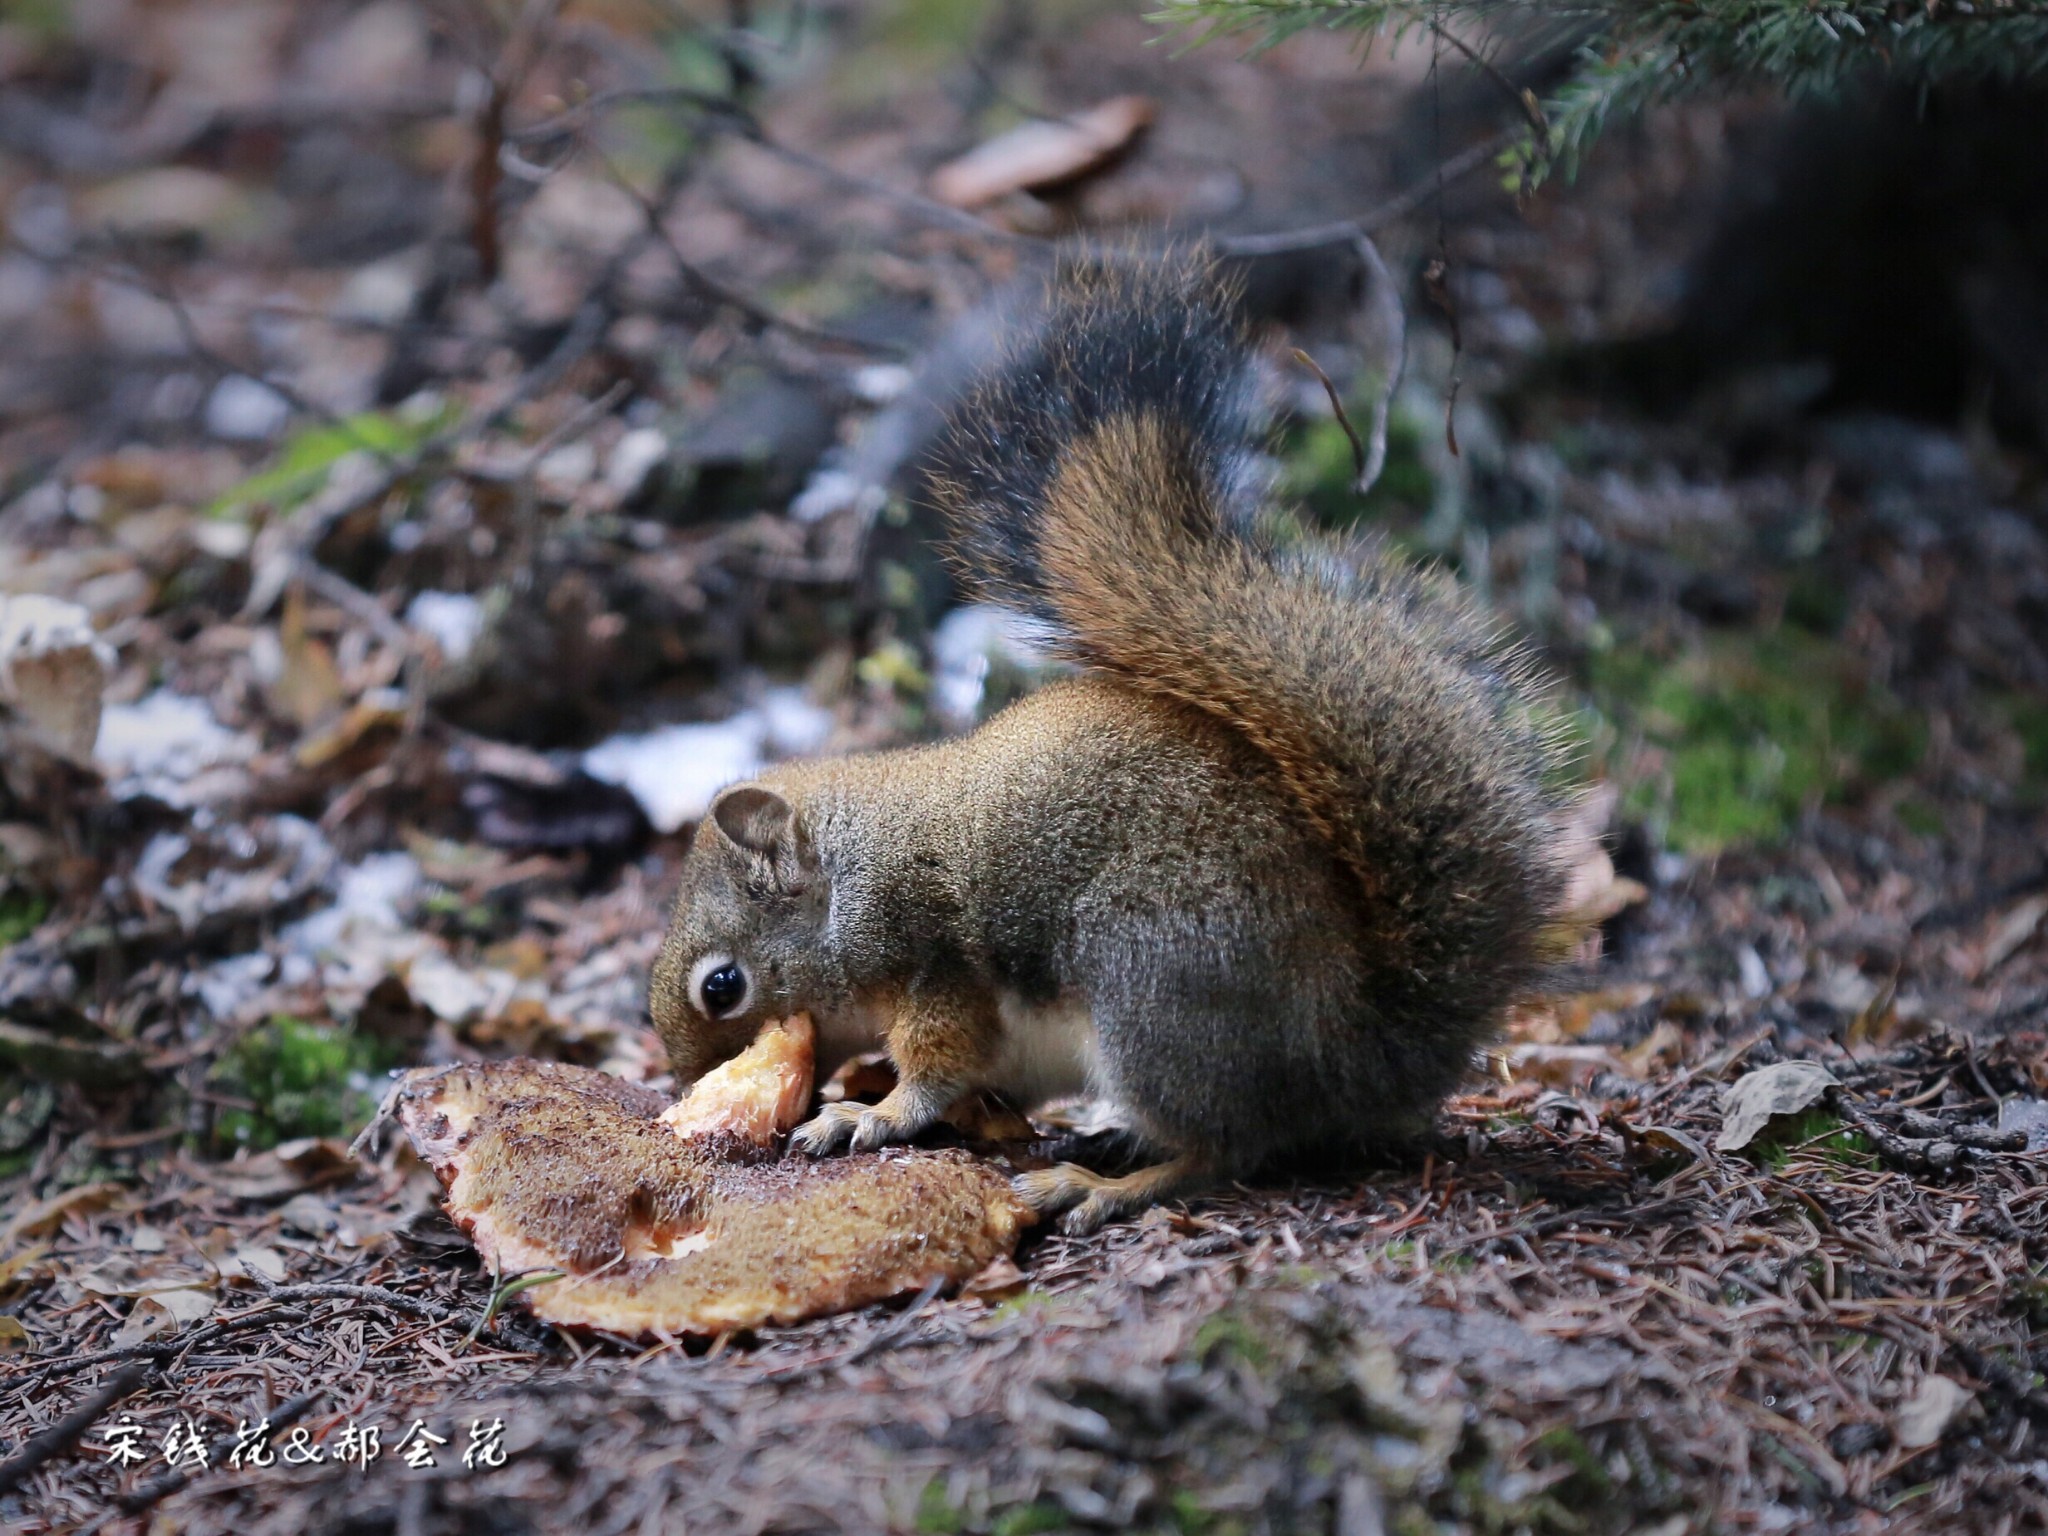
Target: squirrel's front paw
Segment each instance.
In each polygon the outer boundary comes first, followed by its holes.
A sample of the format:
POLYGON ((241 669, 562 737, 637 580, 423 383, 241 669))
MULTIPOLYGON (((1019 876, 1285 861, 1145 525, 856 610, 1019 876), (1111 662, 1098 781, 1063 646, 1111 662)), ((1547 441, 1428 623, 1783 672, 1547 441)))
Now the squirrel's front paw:
POLYGON ((824 1156, 845 1148, 855 1152, 871 1151, 888 1144, 908 1140, 920 1127, 906 1125, 889 1113, 887 1105, 842 1104, 826 1105, 817 1115, 793 1132, 792 1143, 797 1149, 812 1156, 824 1156))

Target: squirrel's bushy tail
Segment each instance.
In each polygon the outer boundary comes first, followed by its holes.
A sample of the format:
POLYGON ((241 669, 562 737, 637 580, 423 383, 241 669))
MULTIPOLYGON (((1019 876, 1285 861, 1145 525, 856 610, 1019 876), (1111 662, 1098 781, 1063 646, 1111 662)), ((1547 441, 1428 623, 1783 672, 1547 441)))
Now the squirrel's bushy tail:
POLYGON ((1263 528, 1244 506, 1260 428, 1253 355, 1231 291, 1198 254, 1162 262, 1088 262, 1059 272, 1046 318, 954 415, 933 482, 953 525, 955 555, 989 594, 1052 623, 1062 649, 1084 665, 1229 723, 1268 756, 1305 816, 1356 878, 1375 967, 1375 1000, 1388 1014, 1426 1009, 1439 1027, 1482 1029, 1540 972, 1545 927, 1558 919, 1565 879, 1559 851, 1556 735, 1521 654, 1449 581, 1380 549, 1263 528))

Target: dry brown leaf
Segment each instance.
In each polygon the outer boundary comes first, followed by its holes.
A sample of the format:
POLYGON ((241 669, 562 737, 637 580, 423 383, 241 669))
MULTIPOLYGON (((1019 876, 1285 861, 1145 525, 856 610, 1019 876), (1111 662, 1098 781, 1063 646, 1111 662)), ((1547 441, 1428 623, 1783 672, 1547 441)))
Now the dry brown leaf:
POLYGON ((15 1214, 0 1233, 0 1250, 23 1237, 40 1236, 54 1230, 65 1217, 72 1213, 104 1208, 123 1193, 124 1186, 113 1182, 99 1182, 77 1187, 29 1204, 15 1214))
POLYGON ((1010 1256, 1002 1254, 962 1284, 961 1295, 989 1302, 999 1301, 1014 1296, 1027 1287, 1028 1279, 1010 1256))
POLYGON ((1676 1025, 1667 1020, 1659 1020, 1649 1035, 1636 1045, 1620 1053, 1630 1075, 1646 1080, 1679 1064, 1683 1057, 1685 1038, 1676 1025))
POLYGON ((1114 97, 1084 111, 1060 119, 1029 122, 994 138, 935 170, 930 183, 934 198, 957 207, 975 208, 1017 191, 1040 191, 1066 185, 1103 170, 1125 152, 1156 115, 1155 103, 1142 95, 1114 97))
POLYGON ((144 1341, 161 1333, 183 1327, 210 1314, 217 1304, 217 1298, 208 1291, 182 1288, 149 1293, 138 1298, 114 1338, 117 1347, 144 1341))
POLYGON ((90 764, 100 725, 103 694, 112 653, 98 638, 88 611, 78 604, 38 595, 0 596, 0 705, 11 710, 30 726, 43 745, 78 765, 90 764))
POLYGON ((198 1170, 211 1184, 242 1199, 260 1200, 285 1195, 352 1177, 357 1169, 346 1142, 331 1138, 307 1138, 279 1144, 276 1148, 198 1170))
POLYGON ((302 728, 308 728, 340 706, 345 692, 333 654, 327 645, 308 632, 303 594, 295 588, 287 594, 278 633, 283 659, 282 671, 268 691, 273 707, 302 728))
POLYGON ((1645 983, 1624 983, 1573 995, 1559 1000, 1552 1007, 1559 1031, 1566 1037, 1577 1038, 1600 1016, 1630 1013, 1651 1001, 1656 995, 1656 987, 1645 983))
POLYGON ((1750 1144, 1774 1117, 1799 1113, 1818 1101, 1828 1089, 1837 1085, 1837 1078, 1821 1064, 1808 1061, 1786 1061, 1763 1067, 1744 1075, 1725 1090, 1722 1101, 1723 1127, 1714 1144, 1719 1151, 1736 1151, 1750 1144))
POLYGON ((7 1288, 34 1263, 50 1253, 51 1247, 46 1242, 33 1245, 0 1262, 0 1290, 7 1288))
POLYGON ((1894 1438, 1900 1448, 1911 1450, 1923 1449, 1938 1444, 1955 1420, 1976 1401, 1971 1392, 1947 1377, 1931 1374, 1922 1379, 1912 1396, 1902 1403, 1894 1418, 1894 1438))
POLYGON ((1987 938, 1972 970, 1971 980, 1980 980, 1992 974, 2032 939, 2048 913, 2048 895, 2038 895, 2016 905, 1999 920, 1987 938))

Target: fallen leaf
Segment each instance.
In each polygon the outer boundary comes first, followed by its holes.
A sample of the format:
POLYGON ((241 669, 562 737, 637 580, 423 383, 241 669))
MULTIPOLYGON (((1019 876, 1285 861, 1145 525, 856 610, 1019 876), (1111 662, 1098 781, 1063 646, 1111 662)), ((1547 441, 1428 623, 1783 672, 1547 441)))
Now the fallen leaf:
POLYGON ((286 1264, 281 1254, 272 1248, 256 1246, 245 1246, 236 1248, 232 1256, 232 1264, 244 1274, 263 1279, 275 1284, 283 1283, 287 1276, 286 1264))
POLYGON ((1060 119, 1029 122, 1005 132, 939 168, 931 177, 932 194, 940 201, 962 208, 981 206, 1013 192, 1049 190, 1100 171, 1121 155, 1152 121, 1157 108, 1144 96, 1124 95, 1060 119))
POLYGON ((51 1249, 49 1244, 43 1243, 30 1246, 0 1263, 0 1289, 10 1286, 29 1266, 49 1253, 51 1249))
POLYGON ((277 634, 283 658, 281 672, 268 691, 272 706, 302 729, 308 728, 341 705, 345 691, 331 648, 308 632, 304 596, 296 587, 287 594, 277 634))
POLYGON ((73 1188, 39 1201, 32 1202, 12 1217, 0 1237, 0 1249, 22 1237, 42 1235, 55 1229, 65 1216, 74 1212, 102 1208, 123 1192, 123 1185, 111 1182, 99 1182, 73 1188))
POLYGON ((1760 1068, 1743 1076, 1725 1090, 1722 1101, 1723 1127, 1714 1144, 1721 1151, 1738 1150, 1750 1144, 1773 1118, 1800 1112, 1819 1100, 1826 1090, 1837 1085, 1837 1079, 1825 1067, 1813 1062, 1791 1061, 1760 1068))
POLYGON ((1653 1126, 1640 1133, 1642 1141, 1645 1145, 1678 1152, 1694 1163, 1704 1161, 1707 1157, 1706 1148, 1691 1134, 1675 1127, 1653 1126))
POLYGON ((1596 1045, 1527 1043, 1510 1046, 1500 1057, 1512 1077, 1519 1080, 1531 1080, 1555 1087, 1566 1088, 1586 1084, 1603 1071, 1629 1076, 1626 1064, 1607 1047, 1596 1045))
POLYGON ((347 1143, 334 1138, 307 1138, 279 1144, 276 1148, 203 1169, 206 1179, 229 1195, 251 1200, 269 1199, 352 1177, 358 1169, 349 1155, 347 1143))
POLYGON ((990 1302, 1006 1299, 1022 1291, 1028 1283, 1025 1273, 1007 1255, 1000 1255, 962 1284, 960 1295, 990 1302))
POLYGON ((1667 1020, 1659 1020, 1650 1034, 1635 1046, 1621 1053, 1631 1075, 1641 1079, 1647 1079, 1678 1064, 1683 1058, 1684 1036, 1675 1024, 1667 1020))
POLYGON ((343 1225, 340 1213, 325 1200, 315 1195, 303 1193, 294 1196, 285 1203, 279 1213, 285 1225, 312 1237, 325 1237, 337 1231, 343 1225))
POLYGON ((103 691, 113 652, 97 635, 88 610, 74 603, 38 595, 0 596, 0 702, 24 719, 49 748, 76 764, 89 764, 100 727, 103 691))
POLYGON ((152 1293, 138 1298, 113 1340, 118 1347, 143 1341, 160 1333, 182 1327, 209 1315, 217 1303, 217 1298, 207 1292, 195 1289, 176 1289, 152 1293))
POLYGON ((1895 1415, 1894 1436, 1897 1446, 1906 1449, 1923 1449, 1937 1444, 1960 1414, 1975 1402, 1973 1394, 1951 1379, 1938 1375, 1927 1375, 1912 1395, 1902 1404, 1895 1415))
POLYGON ((33 1341, 28 1331, 19 1319, 10 1315, 0 1315, 0 1353, 10 1353, 29 1348, 33 1341))
POLYGON ((1985 942, 1981 955, 1973 969, 1972 980, 1980 980, 1995 971, 2032 938, 2048 914, 2048 895, 2040 895, 2019 903, 1999 921, 1985 942))
POLYGON ((1583 992, 1558 1000, 1554 1008, 1557 1027, 1564 1036, 1578 1038, 1600 1016, 1630 1013, 1651 1001, 1656 995, 1656 987, 1643 983, 1626 983, 1583 992))

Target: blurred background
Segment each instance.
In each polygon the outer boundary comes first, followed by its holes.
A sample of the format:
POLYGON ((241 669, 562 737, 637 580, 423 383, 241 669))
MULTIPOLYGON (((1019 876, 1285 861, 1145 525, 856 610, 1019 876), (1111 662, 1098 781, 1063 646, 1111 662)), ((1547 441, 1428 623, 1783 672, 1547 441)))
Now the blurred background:
POLYGON ((1161 21, 1126 5, 924 0, 899 5, 51 0, 10 6, 0 27, 0 659, 0 1003, 14 1032, 1 1059, 0 1172, 39 1187, 96 1161, 87 1125, 167 1125, 214 1154, 351 1125, 378 1066, 516 1047, 653 1074, 641 992, 679 842, 715 787, 783 754, 873 747, 966 727, 1042 671, 1026 633, 950 588, 917 475, 935 419, 1031 299, 1059 243, 1215 240, 1273 345, 1272 484, 1328 527, 1365 529, 1454 567, 1528 633, 1567 688, 1614 863, 1607 959, 1640 985, 1827 1035, 1949 1015, 2023 1023, 2044 1008, 2042 809, 2048 774, 2047 210, 2043 96, 2022 82, 1850 83, 1802 104, 1762 79, 1586 126, 1579 34, 1502 26, 1452 50, 1425 26, 1371 48, 1358 30, 1233 31, 1254 6, 1191 6, 1161 21), (1386 462, 1362 497, 1349 434, 1378 424, 1386 462))
MULTIPOLYGON (((1606 920, 1565 996, 1517 1015, 1489 1085, 1453 1112, 1469 1221, 1638 1180, 1632 1159, 1705 1154, 1722 1071, 1798 1056, 1884 1064, 1884 1093, 1958 1117, 2024 1111, 2030 1147, 2048 1139, 2048 230, 2048 15, 2021 1, 1561 7, 1076 0, 17 0, 0 8, 0 1206, 0 1351, 139 1348, 205 1316, 230 1287, 369 1277, 482 1309, 490 1281, 461 1266, 421 1176, 358 1172, 343 1151, 396 1066, 529 1052, 662 1081, 643 996, 684 838, 717 787, 786 755, 883 747, 964 729, 1045 674, 1028 632, 950 584, 919 469, 938 417, 1033 304, 1059 249, 1208 239, 1243 283, 1275 390, 1267 479, 1311 518, 1450 565, 1524 634, 1558 681, 1593 785, 1581 889, 1606 920), (1692 1116, 1654 1145, 1621 1119, 1692 1116)), ((1886 1416, 1970 1328, 1966 1367, 2038 1336, 1999 1295, 2040 1244, 2040 1203, 1982 1189, 1916 1215, 1914 1258, 1829 1291, 1820 1334, 1698 1332, 1699 1300, 1592 1299, 1602 1316, 1657 1317, 1667 1377, 1721 1381, 1716 1408, 1671 1407, 1653 1456, 1611 1361, 1529 1336, 1464 1355, 1494 1439, 1454 1498, 1440 1416, 1416 1408, 1416 1486, 1472 1529, 1557 1529, 1532 1487, 1687 1526, 1687 1509, 1740 1509, 1743 1528, 1791 1529, 1830 1498, 1922 1494, 1886 1416), (1830 1305, 1920 1286, 1919 1330, 1840 1364, 1830 1305), (1801 1429, 1752 1458, 1748 1425, 1796 1379, 1801 1429)), ((737 1471, 726 1436, 661 1418, 702 1460, 681 1484, 600 1470, 611 1390, 549 1412, 580 1427, 544 1500, 709 1499, 750 1530, 829 1465, 893 1467, 920 1530, 1045 1530, 1142 1509, 1178 1530, 1222 1530, 1157 1467, 1072 1449, 1076 1422, 1004 1409, 1009 1357, 963 1346, 950 1385, 989 1393, 967 1418, 861 1434, 873 1393, 777 1420, 780 1451, 737 1471), (915 1459, 1019 1445, 1009 1525, 915 1459)), ((1155 1376, 1208 1290, 1180 1289, 1133 1323, 1165 1275, 1301 1258, 1293 1196, 1032 1257, 1034 1287, 1121 1264, 1096 1300, 1155 1376)), ((1823 1115, 1768 1155, 1820 1194, 1770 1215, 1740 1164, 1694 1236, 1752 1217, 1788 1255, 1712 1291, 1800 1319, 1816 1210, 1899 1148, 1823 1115)), ((560 1360, 557 1342, 499 1323, 500 1353, 435 1359, 356 1318, 290 1369, 348 1394, 480 1392, 490 1362, 560 1360)), ((1357 1238, 1382 1218, 1370 1189, 1299 1221, 1320 1262, 1376 1265, 1373 1296, 1427 1334, 1452 1311, 1386 1296, 1500 1274, 1357 1238)), ((2041 1505, 2019 1453, 2041 1394, 2017 1367, 1982 1449, 1942 1462, 1939 1505, 1969 1530, 2041 1505)), ((1360 1509, 1281 1458, 1239 1476, 1240 1415, 1173 1464, 1225 1509, 1360 1509)), ((1263 1392, 1225 1332, 1192 1335, 1204 1402, 1263 1392)), ((1318 1404, 1325 1343, 1296 1308, 1284 1402, 1318 1404)), ((1523 1286, 1524 1302, 1568 1305, 1593 1270, 1574 1259, 1523 1286)), ((1850 1254, 1874 1265, 1906 1217, 1880 1193, 1850 1254)), ((63 1519, 94 1519, 114 1474, 65 1471, 63 1519)), ((232 1425, 262 1362, 217 1376, 204 1412, 232 1425)), ((315 1504, 234 1492, 279 1529, 310 1529, 315 1504)), ((1963 1399, 1938 1394, 1901 1447, 1938 1441, 1963 1399)), ((358 1489, 365 1529, 426 1529, 358 1489)), ((1061 1372, 1098 1334, 1033 1335, 1061 1372)))

